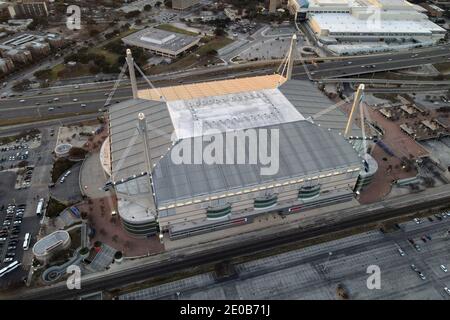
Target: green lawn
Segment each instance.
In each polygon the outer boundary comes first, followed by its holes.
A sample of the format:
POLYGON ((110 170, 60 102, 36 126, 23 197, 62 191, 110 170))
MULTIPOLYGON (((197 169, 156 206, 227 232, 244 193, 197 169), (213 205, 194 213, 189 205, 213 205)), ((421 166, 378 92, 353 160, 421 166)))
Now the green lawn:
POLYGON ((119 57, 119 54, 115 53, 113 53, 104 49, 97 47, 95 47, 88 50, 89 54, 90 53, 101 55, 104 56, 105 60, 110 64, 115 64, 117 61, 119 57))
POLYGON ((434 65, 435 68, 441 73, 445 75, 446 75, 450 74, 450 62, 442 62, 444 63, 439 63, 434 65))
POLYGON ((74 67, 66 67, 63 62, 63 64, 56 65, 51 71, 50 81, 61 79, 69 78, 73 78, 91 75, 88 65, 81 64, 79 63, 74 67), (62 76, 58 76, 58 73, 62 71, 64 71, 64 74, 62 76))
POLYGON ((58 77, 58 73, 63 70, 65 69, 65 65, 63 63, 55 66, 51 69, 51 73, 50 80, 56 80, 58 77))
MULTIPOLYGON (((109 51, 104 48, 107 44, 120 39, 138 30, 133 29, 122 31, 119 35, 105 41, 96 46, 89 49, 88 52, 91 53, 102 55, 109 64, 113 64, 116 63, 120 55, 126 53, 118 53, 109 51)), ((88 66, 79 64, 74 68, 70 70, 70 73, 67 69, 67 76, 63 76, 62 78, 72 78, 84 76, 91 75, 88 66)), ((58 73, 62 71, 62 70, 66 70, 66 66, 63 64, 59 64, 54 67, 51 71, 50 81, 58 80, 58 73)))
POLYGON ((208 53, 211 49, 216 51, 220 49, 233 42, 233 40, 225 37, 217 37, 213 38, 209 38, 207 43, 199 48, 196 52, 198 54, 202 55, 208 53))
POLYGON ((182 29, 181 29, 169 24, 162 24, 155 27, 155 28, 171 32, 173 32, 188 35, 195 36, 198 34, 193 32, 192 32, 182 29))

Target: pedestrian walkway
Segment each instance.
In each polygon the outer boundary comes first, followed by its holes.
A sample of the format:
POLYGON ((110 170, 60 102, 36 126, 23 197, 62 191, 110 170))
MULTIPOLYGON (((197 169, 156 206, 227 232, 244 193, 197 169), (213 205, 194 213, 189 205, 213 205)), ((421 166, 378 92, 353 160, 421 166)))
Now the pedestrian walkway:
POLYGON ((80 173, 80 187, 85 195, 91 198, 104 198, 108 194, 102 189, 107 181, 108 181, 108 177, 104 171, 101 165, 98 151, 89 155, 85 160, 82 166, 80 173))
POLYGON ((105 244, 102 244, 101 249, 96 255, 92 261, 87 268, 88 269, 94 272, 103 271, 111 264, 114 259, 114 255, 116 251, 115 249, 105 244))

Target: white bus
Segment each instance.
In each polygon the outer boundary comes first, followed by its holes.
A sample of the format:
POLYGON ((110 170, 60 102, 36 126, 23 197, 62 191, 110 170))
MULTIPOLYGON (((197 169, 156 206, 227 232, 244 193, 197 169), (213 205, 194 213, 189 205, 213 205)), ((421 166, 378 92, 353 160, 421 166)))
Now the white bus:
POLYGON ((41 198, 38 203, 36 213, 36 215, 40 216, 42 213, 44 203, 44 199, 42 198, 41 198))
POLYGON ((17 261, 12 262, 12 263, 5 267, 0 270, 0 278, 12 271, 19 267, 22 264, 17 261))
POLYGON ((30 233, 26 233, 24 238, 23 247, 23 248, 25 251, 29 249, 29 247, 31 240, 31 235, 30 233))

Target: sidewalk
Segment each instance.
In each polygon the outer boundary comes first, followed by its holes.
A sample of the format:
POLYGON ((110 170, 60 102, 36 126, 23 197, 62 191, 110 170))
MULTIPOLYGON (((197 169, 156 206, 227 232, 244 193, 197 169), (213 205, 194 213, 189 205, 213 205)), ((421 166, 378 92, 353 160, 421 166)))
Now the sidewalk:
MULTIPOLYGON (((217 249, 224 246, 250 240, 260 239, 265 236, 275 235, 290 230, 315 226, 321 223, 337 222, 343 219, 355 218, 367 214, 371 211, 384 207, 391 207, 394 205, 401 205, 411 202, 411 195, 399 197, 395 199, 388 199, 373 205, 360 205, 340 210, 332 210, 318 219, 314 216, 308 218, 300 217, 300 222, 298 216, 292 215, 293 219, 290 223, 275 226, 265 229, 238 235, 218 240, 180 248, 143 258, 125 261, 120 264, 112 264, 110 270, 88 275, 83 277, 84 281, 107 276, 111 277, 112 274, 119 274, 135 268, 141 268, 145 265, 150 265, 157 264, 163 261, 181 259, 184 257, 207 250, 217 249)), ((440 187, 428 189, 422 192, 420 196, 425 199, 429 195, 442 195, 442 193, 448 194, 449 188, 448 184, 440 187)), ((26 294, 31 294, 50 289, 48 287, 27 290, 26 294)), ((50 286, 54 288, 65 287, 65 282, 50 286)), ((18 292, 12 293, 8 296, 18 295, 18 292)), ((5 294, 4 298, 7 298, 5 294)))
POLYGON ((104 171, 101 165, 99 155, 99 151, 90 154, 85 160, 80 171, 80 188, 82 191, 82 193, 91 198, 102 198, 110 194, 102 190, 105 184, 109 179, 107 175, 104 171))

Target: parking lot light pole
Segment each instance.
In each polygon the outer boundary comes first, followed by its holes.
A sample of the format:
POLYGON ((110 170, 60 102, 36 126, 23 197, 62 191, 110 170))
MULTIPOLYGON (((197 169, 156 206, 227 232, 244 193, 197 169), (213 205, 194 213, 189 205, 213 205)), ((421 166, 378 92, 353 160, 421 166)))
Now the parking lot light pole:
POLYGON ((326 272, 327 268, 326 264, 328 263, 333 253, 330 251, 329 253, 328 251, 328 255, 327 259, 323 265, 324 267, 323 266, 323 271, 326 272))

